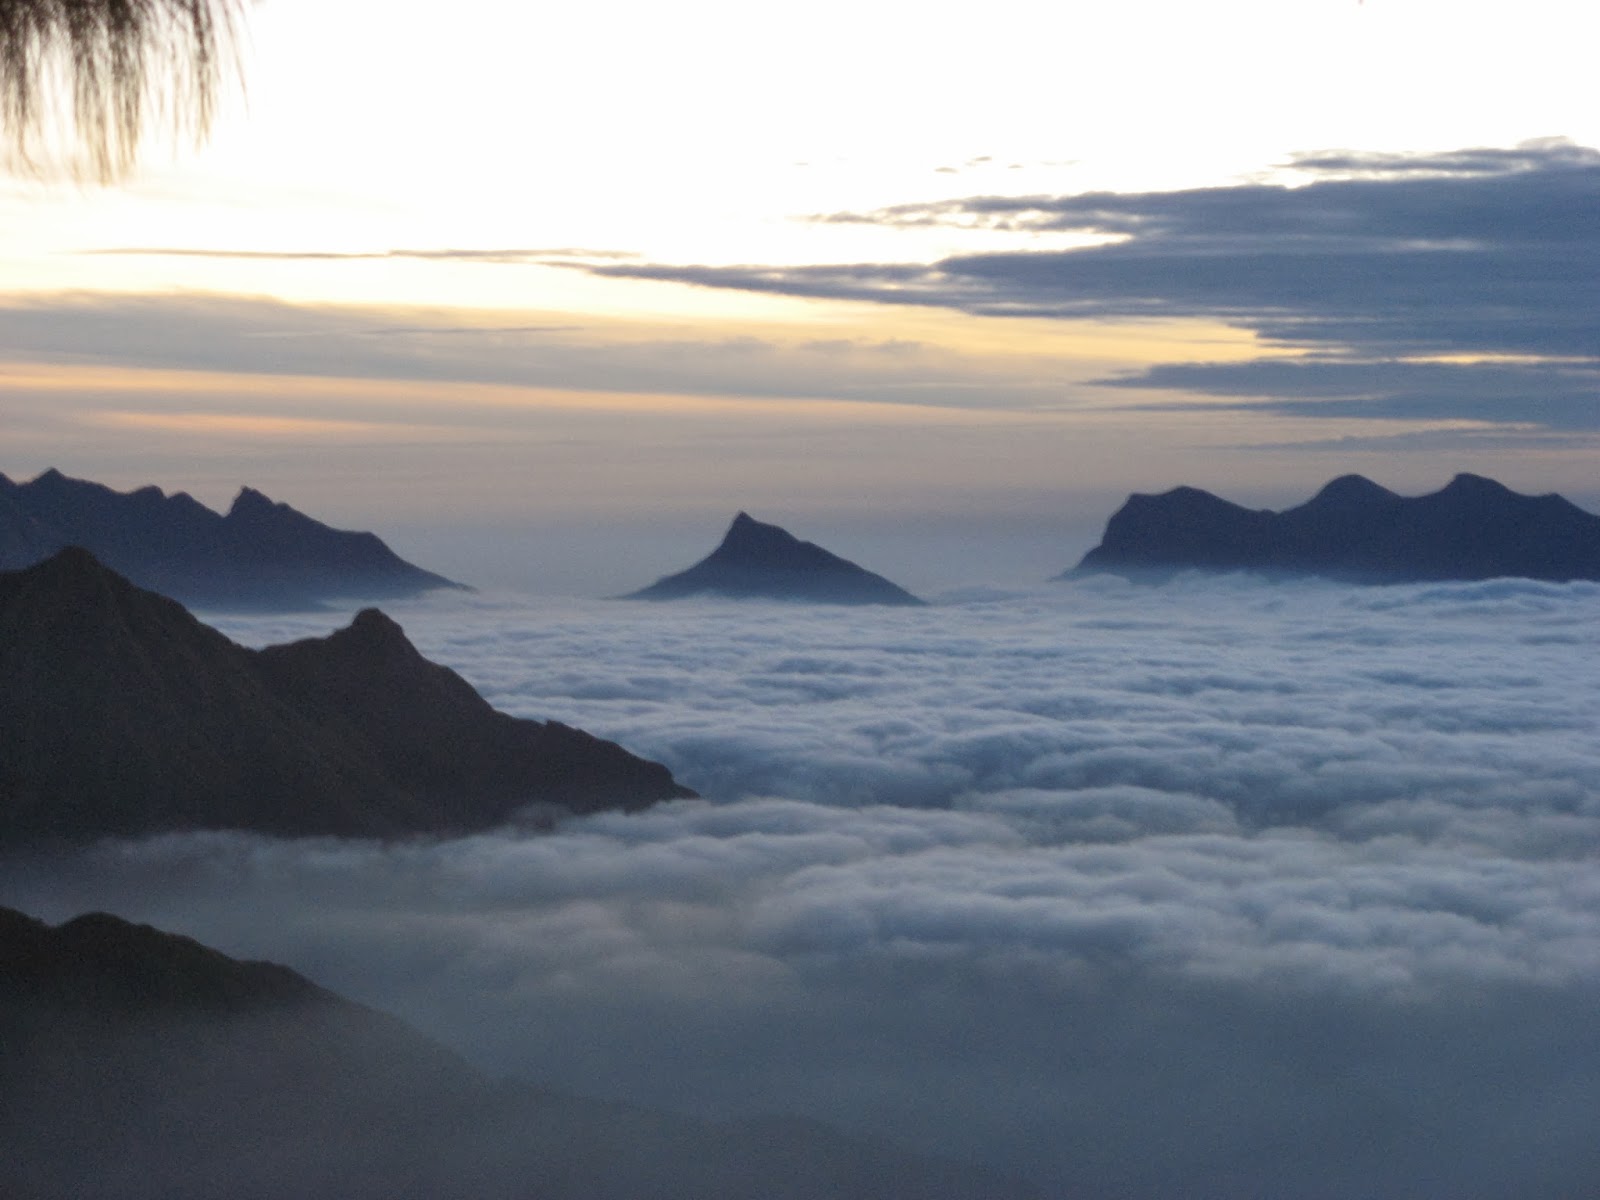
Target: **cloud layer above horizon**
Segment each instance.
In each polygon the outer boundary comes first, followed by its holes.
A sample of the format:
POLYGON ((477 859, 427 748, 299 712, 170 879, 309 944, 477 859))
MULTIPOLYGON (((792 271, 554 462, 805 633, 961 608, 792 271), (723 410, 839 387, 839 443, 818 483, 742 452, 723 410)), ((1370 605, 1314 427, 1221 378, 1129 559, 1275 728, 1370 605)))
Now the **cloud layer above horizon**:
MULTIPOLYGON (((982 194, 813 217, 801 230, 872 229, 891 242, 910 229, 919 245, 992 249, 928 260, 686 265, 561 243, 494 249, 149 249, 138 254, 218 258, 227 272, 238 254, 326 262, 355 276, 382 262, 463 260, 503 298, 537 277, 546 298, 570 291, 574 306, 452 308, 448 300, 317 303, 232 294, 15 292, 0 302, 1 415, 11 436, 13 474, 53 466, 132 487, 155 481, 192 490, 250 482, 391 533, 466 544, 458 530, 432 527, 441 512, 456 526, 548 518, 556 554, 569 533, 648 508, 704 521, 744 507, 793 515, 846 509, 942 516, 980 510, 994 544, 1014 517, 1039 528, 1065 513, 1074 537, 1131 491, 1183 482, 1274 505, 1307 476, 1359 471, 1406 491, 1466 469, 1591 502, 1589 461, 1600 437, 1600 361, 1591 327, 1600 268, 1600 150, 1549 139, 1519 146, 1412 155, 1345 152, 1300 156, 1256 181, 1175 191, 982 194), (585 288, 634 307, 585 309, 585 288)), ((132 247, 100 246, 97 262, 123 263, 132 247)), ((592 583, 557 581, 557 590, 602 590, 592 583)), ((459 558, 449 568, 471 578, 480 568, 459 558)))
MULTIPOLYGON (((423 601, 397 614, 424 654, 460 669, 498 708, 580 724, 666 762, 707 800, 569 822, 549 837, 508 834, 389 846, 196 834, 5 864, 0 900, 55 919, 98 906, 191 934, 235 953, 287 961, 330 987, 399 1013, 483 1063, 582 1091, 713 1113, 790 1110, 1028 1172, 1057 1196, 1579 1195, 1599 1181, 1600 1041, 1590 1018, 1600 993, 1600 686, 1589 654, 1600 587, 1513 582, 1362 589, 1237 578, 1140 588, 1103 578, 1036 592, 973 594, 925 610, 869 611, 730 604, 529 606, 491 597, 423 601)), ((254 643, 318 633, 332 618, 230 619, 224 630, 254 643)))
POLYGON ((1251 330, 1269 347, 1296 353, 1243 364, 1172 363, 1101 380, 1110 386, 1195 392, 1234 398, 1238 407, 1279 414, 1468 421, 1590 434, 1600 431, 1600 364, 1592 324, 1600 259, 1600 151, 1552 138, 1521 145, 1430 154, 1325 153, 1294 158, 1290 182, 1248 183, 1167 192, 1013 196, 990 195, 818 217, 818 221, 912 228, 988 229, 1035 235, 1092 235, 1098 245, 950 256, 933 263, 864 263, 797 266, 681 266, 640 263, 593 264, 583 268, 604 276, 664 280, 756 292, 956 309, 977 315, 1085 319, 1210 318, 1251 330))

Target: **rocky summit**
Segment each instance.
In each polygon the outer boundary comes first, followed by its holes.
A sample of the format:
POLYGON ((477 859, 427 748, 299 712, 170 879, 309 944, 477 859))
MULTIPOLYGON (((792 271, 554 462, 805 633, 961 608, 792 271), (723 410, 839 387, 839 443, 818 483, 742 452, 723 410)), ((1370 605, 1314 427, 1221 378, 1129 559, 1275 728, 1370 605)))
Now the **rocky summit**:
POLYGON ((1279 512, 1247 509, 1190 486, 1155 495, 1134 494, 1108 522, 1102 541, 1069 574, 1097 572, 1162 576, 1181 570, 1233 571, 1309 575, 1362 583, 1422 582, 1517 577, 1551 581, 1600 580, 1600 517, 1582 510, 1559 495, 1525 496, 1485 477, 1460 473, 1443 490, 1417 497, 1403 497, 1355 474, 1334 479, 1304 504, 1279 512))
POLYGON ((237 645, 167 598, 145 591, 75 547, 20 572, 0 575, 0 842, 74 840, 190 829, 244 829, 284 835, 334 834, 371 836, 484 829, 541 805, 562 813, 638 807, 690 794, 661 766, 577 729, 498 713, 454 672, 423 659, 389 617, 370 609, 334 635, 256 651, 237 645))
POLYGON ((624 599, 667 600, 699 595, 768 599, 831 604, 921 605, 925 602, 890 581, 812 543, 798 539, 779 526, 758 522, 742 511, 734 519, 720 545, 708 556, 685 571, 665 577, 624 599))
POLYGON ((372 533, 336 530, 251 488, 242 488, 226 515, 216 513, 181 491, 169 496, 153 485, 123 494, 96 482, 70 478, 51 468, 28 483, 17 483, 0 474, 0 569, 14 570, 31 565, 68 546, 84 547, 109 566, 141 585, 199 607, 276 609, 308 607, 335 598, 389 599, 460 585, 404 561, 372 533))

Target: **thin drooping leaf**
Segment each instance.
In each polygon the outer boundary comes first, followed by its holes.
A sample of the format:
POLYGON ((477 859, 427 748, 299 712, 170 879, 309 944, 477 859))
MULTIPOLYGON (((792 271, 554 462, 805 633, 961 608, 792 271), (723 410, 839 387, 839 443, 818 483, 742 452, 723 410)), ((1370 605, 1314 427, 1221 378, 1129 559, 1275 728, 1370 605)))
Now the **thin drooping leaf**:
POLYGON ((0 0, 0 117, 13 159, 35 169, 63 165, 74 174, 108 181, 126 172, 143 141, 151 133, 202 136, 210 126, 222 89, 238 75, 236 51, 244 0, 0 0))

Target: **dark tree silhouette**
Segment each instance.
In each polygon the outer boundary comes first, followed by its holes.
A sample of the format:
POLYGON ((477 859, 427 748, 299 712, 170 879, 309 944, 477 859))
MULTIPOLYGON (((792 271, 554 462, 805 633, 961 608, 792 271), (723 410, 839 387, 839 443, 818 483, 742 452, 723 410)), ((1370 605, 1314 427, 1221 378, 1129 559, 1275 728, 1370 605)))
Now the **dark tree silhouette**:
POLYGON ((75 174, 107 181, 127 171, 143 139, 158 129, 179 136, 202 136, 210 125, 221 90, 236 77, 236 49, 245 0, 0 0, 0 116, 13 158, 34 169, 59 161, 75 174))

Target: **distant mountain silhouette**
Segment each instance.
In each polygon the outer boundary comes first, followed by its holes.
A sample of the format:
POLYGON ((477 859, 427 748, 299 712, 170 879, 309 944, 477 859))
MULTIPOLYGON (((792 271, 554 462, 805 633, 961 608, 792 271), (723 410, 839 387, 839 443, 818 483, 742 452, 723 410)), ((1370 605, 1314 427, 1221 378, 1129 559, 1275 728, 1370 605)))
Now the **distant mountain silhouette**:
POLYGON ((1555 494, 1528 497, 1480 475, 1459 474, 1441 491, 1418 497, 1402 497, 1356 474, 1334 479, 1305 504, 1280 512, 1247 509, 1197 489, 1183 486, 1159 495, 1134 494, 1108 522, 1101 544, 1084 556, 1074 572, 1161 573, 1192 569, 1314 575, 1355 582, 1413 582, 1518 577, 1555 581, 1600 579, 1600 519, 1555 494))
POLYGON ((891 582, 812 543, 801 541, 780 527, 759 522, 740 511, 714 553, 681 573, 670 575, 624 599, 664 600, 700 595, 788 600, 835 604, 920 605, 924 602, 891 582))
POLYGON ((350 627, 328 637, 254 651, 239 646, 195 619, 177 602, 137 587, 75 547, 20 572, 0 574, 0 842, 33 838, 77 839, 182 829, 235 828, 282 834, 383 835, 480 829, 502 823, 527 805, 546 804, 573 811, 637 807, 689 794, 661 766, 564 724, 519 719, 497 712, 455 673, 422 659, 395 623, 375 609, 361 612, 350 627))
POLYGON ((248 487, 242 489, 226 515, 219 515, 182 492, 168 496, 153 485, 123 494, 97 483, 69 478, 52 468, 28 483, 16 483, 0 474, 0 569, 21 569, 69 545, 81 546, 139 584, 196 606, 277 608, 304 607, 335 598, 386 599, 460 585, 403 561, 373 533, 337 531, 248 487))
POLYGON ((986 1171, 846 1136, 812 1121, 777 1119, 714 1123, 491 1079, 399 1021, 328 992, 281 965, 236 960, 193 941, 97 912, 54 926, 0 907, 0 1192, 10 1200, 391 1200, 513 1200, 749 1200, 1021 1200, 1033 1191, 986 1171))

